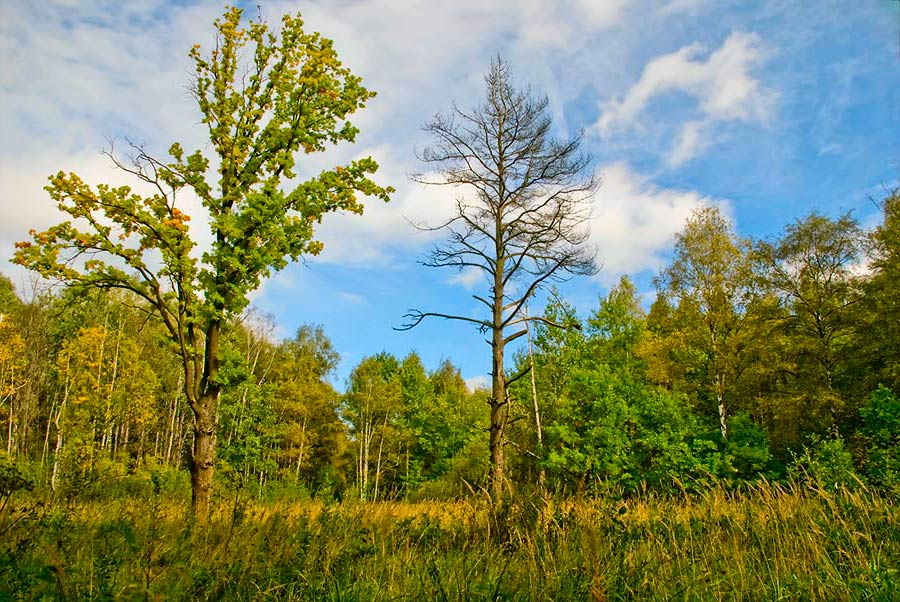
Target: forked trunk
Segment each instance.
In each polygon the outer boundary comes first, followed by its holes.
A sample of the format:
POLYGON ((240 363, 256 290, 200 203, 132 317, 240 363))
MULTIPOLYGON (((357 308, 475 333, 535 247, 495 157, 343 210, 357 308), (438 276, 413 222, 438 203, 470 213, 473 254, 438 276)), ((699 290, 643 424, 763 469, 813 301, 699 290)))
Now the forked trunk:
POLYGON ((206 330, 206 343, 204 351, 204 364, 203 377, 200 384, 201 393, 193 399, 198 400, 191 404, 195 417, 193 450, 190 467, 192 491, 192 509, 196 518, 202 521, 208 517, 210 510, 216 450, 217 405, 221 386, 217 383, 218 375, 221 322, 213 321, 206 330))

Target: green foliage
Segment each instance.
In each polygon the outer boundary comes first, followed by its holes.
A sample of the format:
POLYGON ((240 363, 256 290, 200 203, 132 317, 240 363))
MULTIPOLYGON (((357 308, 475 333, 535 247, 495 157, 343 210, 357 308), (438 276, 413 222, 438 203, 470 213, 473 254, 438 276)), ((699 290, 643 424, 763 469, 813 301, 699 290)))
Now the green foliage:
POLYGON ((853 271, 863 251, 863 237, 858 222, 847 212, 834 220, 815 211, 787 226, 779 240, 757 242, 754 251, 760 275, 760 286, 779 301, 771 308, 766 320, 778 326, 769 338, 771 343, 785 346, 776 378, 783 382, 775 394, 778 398, 775 403, 799 406, 794 413, 800 423, 796 430, 825 434, 844 416, 856 414, 848 405, 853 375, 851 358, 858 322, 856 308, 861 296, 860 280, 853 271))
POLYGON ((859 431, 863 455, 862 470, 874 485, 896 493, 900 493, 900 399, 885 387, 881 387, 872 393, 867 404, 859 410, 863 423, 859 431))
POLYGON ((7 276, 0 274, 0 315, 9 315, 19 310, 22 304, 16 293, 15 288, 12 282, 7 276))
POLYGON ((741 412, 729 419, 729 435, 725 447, 725 453, 729 459, 729 463, 734 472, 729 477, 739 481, 752 480, 761 475, 769 477, 778 477, 777 472, 773 474, 772 470, 778 471, 777 464, 770 453, 766 431, 754 422, 750 415, 745 412, 741 412))
POLYGON ((896 343, 900 338, 900 326, 894 316, 900 315, 900 189, 893 189, 882 202, 883 219, 881 224, 869 233, 867 242, 872 273, 863 283, 864 296, 856 316, 861 332, 854 346, 855 372, 853 376, 861 382, 860 390, 868 392, 880 384, 888 385, 896 394, 900 394, 900 352, 896 343))
POLYGON ((788 477, 814 486, 833 490, 843 487, 856 487, 861 483, 854 467, 853 456, 846 448, 843 439, 838 436, 823 440, 813 435, 810 442, 794 460, 788 469, 788 477))
POLYGON ((644 487, 656 489, 672 489, 678 480, 694 476, 701 467, 690 446, 697 427, 683 396, 653 389, 602 369, 602 365, 596 370, 575 372, 569 396, 559 406, 556 421, 547 427, 549 452, 548 467, 565 480, 572 480, 579 487, 601 492, 634 492, 644 487))

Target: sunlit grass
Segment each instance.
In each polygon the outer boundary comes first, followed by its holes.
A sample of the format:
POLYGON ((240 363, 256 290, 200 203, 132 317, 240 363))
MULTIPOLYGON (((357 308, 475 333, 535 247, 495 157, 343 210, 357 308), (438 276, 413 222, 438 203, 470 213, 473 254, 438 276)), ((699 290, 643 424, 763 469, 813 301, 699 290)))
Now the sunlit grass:
POLYGON ((249 501, 238 497, 224 501, 206 524, 196 524, 182 507, 167 500, 127 498, 34 508, 1 542, 0 590, 7 581, 12 599, 168 599, 445 600, 892 600, 900 598, 900 512, 895 501, 864 489, 828 491, 762 484, 738 493, 721 489, 690 497, 646 496, 628 501, 557 499, 521 495, 498 509, 477 498, 454 502, 323 503, 316 501, 249 501))

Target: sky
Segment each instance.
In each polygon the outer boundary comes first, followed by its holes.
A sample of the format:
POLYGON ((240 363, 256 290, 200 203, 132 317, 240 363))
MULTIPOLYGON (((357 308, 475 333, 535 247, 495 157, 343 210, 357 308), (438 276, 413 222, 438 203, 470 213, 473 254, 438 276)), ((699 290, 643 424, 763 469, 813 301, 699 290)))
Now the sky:
MULTIPOLYGON (((878 223, 877 201, 900 177, 900 3, 895 0, 666 0, 454 0, 327 0, 298 2, 259 0, 238 5, 276 25, 282 14, 300 12, 307 27, 333 39, 340 58, 379 95, 351 119, 361 130, 356 142, 299 164, 300 176, 362 156, 372 156, 381 164, 376 181, 397 188, 390 203, 368 200, 364 216, 328 214, 317 232, 325 250, 272 276, 252 297, 255 310, 272 317, 276 337, 289 337, 304 323, 321 324, 343 358, 333 380, 339 389, 360 359, 383 350, 402 356, 414 349, 431 369, 446 357, 459 366, 470 385, 487 382, 491 351, 477 330, 460 322, 426 321, 412 331, 396 331, 409 308, 474 315, 480 309, 472 297, 488 286, 472 274, 423 267, 420 263, 441 235, 416 231, 409 222, 438 224, 469 191, 421 187, 408 176, 423 169, 414 152, 430 144, 422 126, 436 114, 475 106, 482 98, 485 72, 496 55, 510 62, 517 85, 547 96, 555 134, 562 139, 584 131, 584 146, 602 183, 594 199, 589 241, 598 249, 599 274, 562 284, 562 295, 586 315, 623 275, 630 276, 648 301, 653 297, 652 279, 669 260, 675 236, 695 207, 718 204, 742 236, 774 237, 788 224, 815 209, 832 217, 849 210, 866 226, 878 223)), ((9 262, 16 242, 63 219, 43 190, 47 176, 60 170, 75 172, 89 183, 132 184, 100 151, 131 141, 162 157, 175 140, 187 149, 205 148, 204 127, 187 89, 192 71, 187 52, 194 43, 210 49, 213 21, 224 9, 219 3, 184 0, 47 0, 40 2, 0 1, 0 270, 26 291, 31 276, 9 262)), ((210 240, 195 202, 194 235, 201 248, 210 240)), ((530 310, 541 311, 541 297, 530 310)))

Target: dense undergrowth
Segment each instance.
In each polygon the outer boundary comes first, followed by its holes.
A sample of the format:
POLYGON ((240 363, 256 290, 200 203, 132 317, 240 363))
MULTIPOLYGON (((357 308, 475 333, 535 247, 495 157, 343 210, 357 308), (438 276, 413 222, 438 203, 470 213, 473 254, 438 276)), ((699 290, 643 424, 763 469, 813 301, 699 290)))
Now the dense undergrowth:
POLYGON ((436 502, 331 502, 282 498, 262 501, 239 494, 220 499, 219 510, 204 524, 192 520, 181 494, 72 496, 66 501, 19 489, 0 513, 0 598, 16 600, 209 600, 222 599, 343 600, 896 600, 900 594, 900 510, 895 500, 861 487, 828 489, 763 483, 732 491, 720 487, 701 494, 670 496, 648 494, 627 500, 552 499, 520 494, 497 509, 481 498, 436 502))

